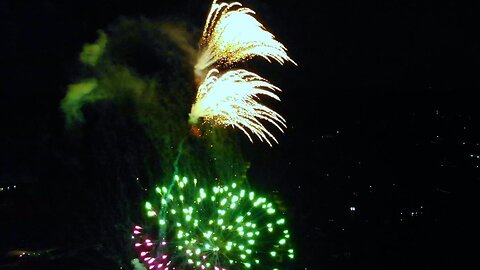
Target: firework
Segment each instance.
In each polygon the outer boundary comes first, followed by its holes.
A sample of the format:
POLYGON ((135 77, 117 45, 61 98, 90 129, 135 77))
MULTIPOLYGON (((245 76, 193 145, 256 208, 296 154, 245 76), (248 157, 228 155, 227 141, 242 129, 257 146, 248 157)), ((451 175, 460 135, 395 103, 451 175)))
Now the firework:
POLYGON ((279 97, 273 92, 281 90, 258 75, 254 73, 244 70, 230 70, 220 75, 219 70, 213 69, 207 75, 205 79, 198 89, 195 102, 192 106, 189 116, 189 121, 192 125, 198 123, 200 118, 215 125, 236 127, 244 132, 253 143, 253 141, 249 133, 256 135, 262 141, 266 141, 271 147, 270 138, 279 143, 274 137, 259 120, 264 120, 271 123, 283 132, 282 127, 286 128, 285 119, 279 114, 266 106, 259 103, 259 95, 267 96, 279 100, 279 97))
POLYGON ((148 267, 148 269, 165 270, 173 269, 171 265, 170 255, 161 252, 161 248, 166 246, 168 244, 163 240, 159 242, 154 240, 143 233, 143 227, 136 225, 133 230, 133 238, 135 242, 134 245, 137 250, 140 261, 148 267))
POLYGON ((205 69, 206 70, 215 63, 223 65, 229 65, 258 56, 262 57, 269 61, 272 59, 282 64, 286 61, 295 62, 288 56, 286 47, 275 39, 274 35, 267 31, 261 23, 253 16, 255 12, 249 8, 243 7, 239 2, 227 3, 218 3, 214 0, 207 19, 200 42, 200 50, 197 62, 195 66, 195 73, 200 77, 205 69))
MULTIPOLYGON (((150 239, 136 242, 135 245, 144 261, 152 261, 146 266, 161 269, 168 263, 179 269, 223 270, 230 269, 258 269, 261 264, 261 269, 274 269, 294 258, 294 251, 290 245, 290 234, 286 226, 285 214, 265 197, 259 196, 253 191, 247 190, 234 183, 201 187, 199 181, 175 176, 175 183, 170 187, 157 187, 156 190, 160 198, 155 202, 147 202, 145 206, 147 211, 147 215, 158 222, 159 230, 159 241, 154 241, 150 239), (158 256, 152 257, 152 251, 156 252, 158 256), (172 254, 171 260, 167 254, 172 254)), ((138 227, 134 232, 134 236, 144 234, 138 227)))

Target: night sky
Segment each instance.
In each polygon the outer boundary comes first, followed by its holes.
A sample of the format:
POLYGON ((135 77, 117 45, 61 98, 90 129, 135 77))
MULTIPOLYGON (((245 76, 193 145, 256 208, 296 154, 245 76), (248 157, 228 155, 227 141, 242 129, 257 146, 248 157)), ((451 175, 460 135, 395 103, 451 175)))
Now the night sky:
MULTIPOLYGON (((299 65, 278 65, 255 59, 247 65, 255 71, 261 72, 284 91, 280 95, 282 102, 274 106, 287 120, 288 128, 284 134, 276 133, 279 144, 272 147, 258 142, 251 144, 244 136, 239 136, 245 158, 252 163, 248 175, 253 186, 274 193, 282 198, 288 210, 297 255, 293 269, 457 269, 476 256, 473 237, 477 234, 478 194, 477 184, 480 179, 480 109, 477 96, 480 89, 480 46, 478 31, 480 4, 455 1, 292 1, 288 2, 247 0, 241 3, 257 11, 257 17, 289 50, 289 54, 299 65)), ((141 173, 142 151, 150 145, 132 128, 137 124, 113 110, 108 119, 94 119, 75 132, 67 131, 60 104, 69 84, 79 79, 78 55, 84 44, 96 41, 98 29, 104 29, 121 17, 157 19, 166 18, 183 21, 201 30, 211 1, 136 1, 124 2, 103 1, 19 1, 1 0, 0 5, 0 64, 0 232, 0 269, 118 269, 131 267, 115 257, 119 250, 104 251, 101 247, 107 242, 115 242, 118 236, 105 234, 111 221, 108 209, 121 209, 126 217, 135 209, 122 209, 122 204, 107 208, 108 203, 116 201, 119 188, 103 180, 108 172, 120 170, 139 171, 138 177, 147 178, 141 173), (129 168, 108 168, 110 153, 119 153, 118 165, 128 161, 129 168), (95 236, 97 228, 85 226, 90 218, 106 225, 101 236, 95 236), (14 256, 16 249, 41 254, 30 258, 14 256), (99 130, 94 121, 110 123, 106 130, 99 130), (97 196, 108 198, 96 204, 91 201, 97 196)), ((140 198, 127 192, 134 186, 124 185, 121 190, 127 190, 123 199, 141 202, 140 198)))

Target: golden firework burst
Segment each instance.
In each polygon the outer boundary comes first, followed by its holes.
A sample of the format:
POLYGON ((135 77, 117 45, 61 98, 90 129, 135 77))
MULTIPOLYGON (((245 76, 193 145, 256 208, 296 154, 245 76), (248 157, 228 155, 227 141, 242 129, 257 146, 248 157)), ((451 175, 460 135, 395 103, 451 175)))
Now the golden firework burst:
POLYGON ((261 141, 265 141, 272 147, 270 139, 278 143, 276 139, 266 128, 261 121, 266 121, 276 126, 279 130, 283 132, 282 128, 286 128, 285 119, 279 114, 266 106, 259 103, 259 96, 267 96, 280 101, 279 97, 273 92, 281 90, 263 78, 256 74, 242 69, 234 70, 230 70, 222 74, 216 69, 212 69, 208 73, 205 79, 198 89, 195 102, 192 107, 189 116, 189 122, 192 124, 197 124, 201 118, 205 122, 209 122, 216 125, 225 126, 233 126, 243 131, 248 137, 251 142, 253 142, 252 138, 250 134, 256 135, 261 141))
POLYGON ((200 77, 214 64, 227 66, 232 64, 258 56, 262 57, 270 62, 273 59, 282 65, 286 60, 296 64, 287 54, 287 50, 284 45, 276 40, 273 34, 267 31, 263 25, 253 16, 255 12, 249 8, 243 7, 241 3, 236 2, 230 3, 218 3, 214 0, 209 13, 207 19, 200 42, 200 47, 199 54, 195 68, 196 75, 200 77))

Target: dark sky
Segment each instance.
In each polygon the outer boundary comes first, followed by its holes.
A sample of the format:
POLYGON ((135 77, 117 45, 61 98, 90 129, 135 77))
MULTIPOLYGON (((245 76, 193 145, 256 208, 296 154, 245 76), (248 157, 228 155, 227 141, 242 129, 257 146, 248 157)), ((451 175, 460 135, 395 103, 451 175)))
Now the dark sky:
MULTIPOLYGON (((412 269, 457 268, 469 258, 471 250, 467 246, 476 232, 472 222, 477 212, 478 182, 480 178, 480 108, 476 97, 480 88, 480 44, 478 40, 479 4, 460 1, 286 1, 242 1, 256 11, 259 18, 289 50, 298 67, 288 64, 282 67, 258 62, 257 70, 267 69, 270 80, 283 89, 279 110, 289 123, 286 133, 278 136, 280 144, 271 149, 262 145, 249 145, 245 155, 252 161, 251 176, 266 179, 257 184, 278 191, 293 211, 293 229, 298 250, 297 269, 412 269)), ((42 206, 39 213, 29 213, 23 200, 26 193, 15 194, 11 186, 26 186, 31 194, 55 194, 45 178, 55 177, 56 163, 48 158, 66 152, 62 143, 52 145, 47 142, 65 141, 64 122, 59 106, 68 85, 77 78, 79 53, 84 43, 95 41, 98 30, 106 27, 119 17, 178 18, 201 27, 210 5, 209 1, 133 1, 122 3, 111 1, 4 1, 0 2, 1 63, 0 76, 0 187, 0 225, 11 230, 12 236, 5 241, 0 237, 0 252, 21 248, 37 248, 30 238, 43 239, 36 232, 22 237, 26 230, 41 231, 54 223, 38 221, 51 218, 59 225, 63 219, 42 206), (32 226, 32 220, 37 220, 40 226, 32 226), (28 212, 24 218, 16 212, 28 212)))

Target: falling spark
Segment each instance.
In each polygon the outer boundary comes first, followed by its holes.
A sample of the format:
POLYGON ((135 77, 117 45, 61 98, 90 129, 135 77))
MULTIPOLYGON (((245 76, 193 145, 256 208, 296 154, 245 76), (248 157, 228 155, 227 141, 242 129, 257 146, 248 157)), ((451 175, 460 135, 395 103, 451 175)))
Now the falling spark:
POLYGON ((249 8, 243 7, 241 3, 236 2, 230 3, 218 3, 214 0, 207 19, 200 42, 200 52, 195 69, 197 76, 205 75, 202 73, 215 63, 228 66, 234 63, 249 59, 255 56, 260 56, 271 62, 270 58, 282 64, 286 61, 296 64, 287 54, 287 50, 285 46, 276 40, 274 35, 267 31, 263 25, 253 16, 255 12, 249 8))
POLYGON ((247 135, 251 142, 253 142, 249 132, 257 136, 262 141, 266 141, 271 147, 270 138, 279 143, 274 137, 259 120, 265 120, 276 126, 279 130, 283 132, 282 126, 286 129, 285 119, 278 113, 258 102, 259 95, 264 95, 275 99, 280 100, 278 96, 272 92, 281 90, 256 74, 242 69, 228 71, 222 74, 216 69, 212 69, 207 75, 205 79, 198 89, 196 99, 189 115, 189 122, 196 125, 201 117, 206 122, 222 126, 232 126, 240 129, 247 135))

